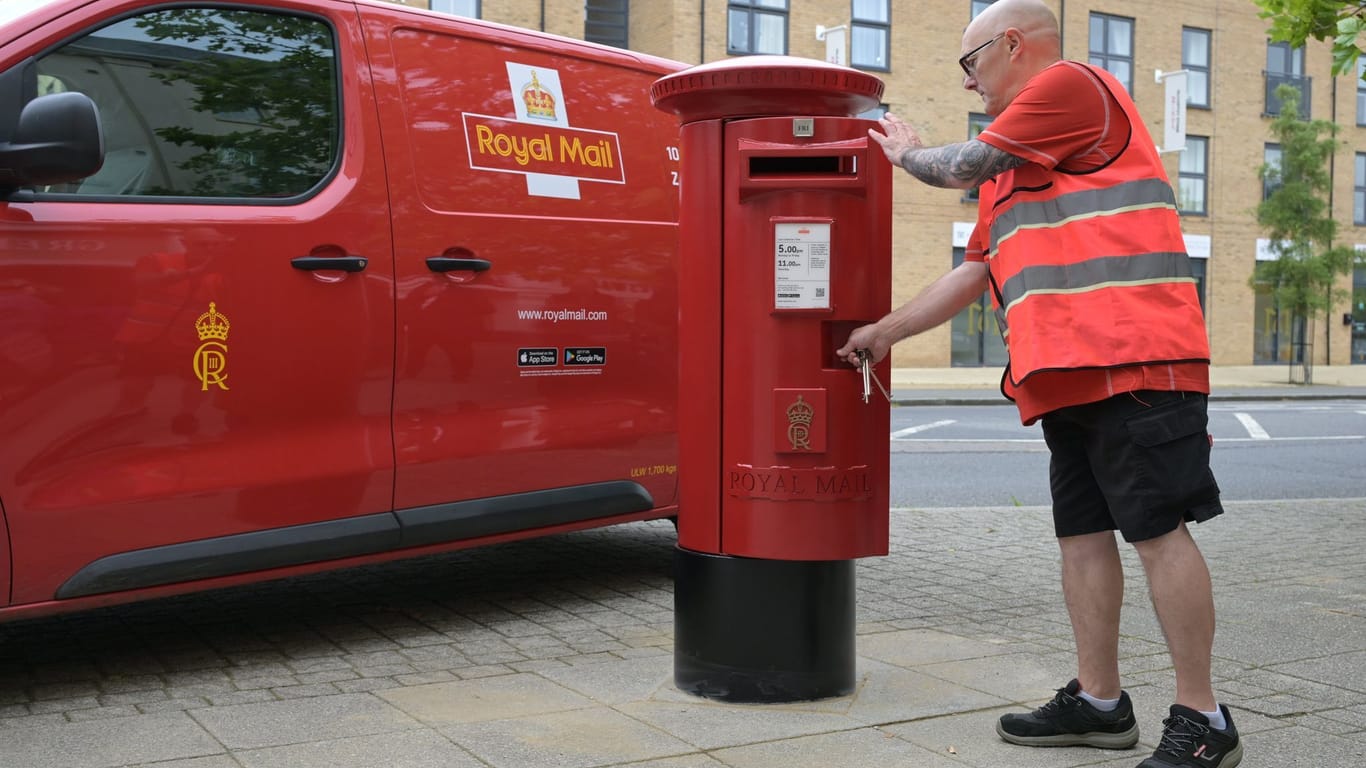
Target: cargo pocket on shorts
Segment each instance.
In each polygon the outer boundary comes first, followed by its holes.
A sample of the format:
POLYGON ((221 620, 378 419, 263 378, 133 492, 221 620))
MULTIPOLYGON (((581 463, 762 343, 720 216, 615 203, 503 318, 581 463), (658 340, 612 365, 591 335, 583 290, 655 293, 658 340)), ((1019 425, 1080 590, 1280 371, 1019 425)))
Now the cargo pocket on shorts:
MULTIPOLYGON (((1129 419, 1126 424, 1134 444, 1137 481, 1134 485, 1143 506, 1150 511, 1187 513, 1218 499, 1219 490, 1209 466, 1210 440, 1207 430, 1208 417, 1204 397, 1188 394, 1182 399, 1155 407, 1129 419)), ((1195 514, 1192 519, 1203 519, 1207 515, 1195 514)))

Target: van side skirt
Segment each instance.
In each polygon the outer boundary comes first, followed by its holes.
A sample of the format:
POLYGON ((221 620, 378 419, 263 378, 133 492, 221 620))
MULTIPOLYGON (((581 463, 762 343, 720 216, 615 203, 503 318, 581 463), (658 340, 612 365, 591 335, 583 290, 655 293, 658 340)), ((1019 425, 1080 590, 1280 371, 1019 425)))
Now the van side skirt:
POLYGON ((402 546, 413 546, 467 539, 645 511, 654 507, 652 496, 638 483, 628 481, 613 481, 571 487, 528 492, 453 503, 406 509, 395 513, 402 527, 402 546))
POLYGON ((655 503, 643 486, 631 481, 614 481, 514 494, 231 535, 119 553, 96 559, 72 575, 54 594, 58 600, 266 570, 552 526, 650 510, 655 503))

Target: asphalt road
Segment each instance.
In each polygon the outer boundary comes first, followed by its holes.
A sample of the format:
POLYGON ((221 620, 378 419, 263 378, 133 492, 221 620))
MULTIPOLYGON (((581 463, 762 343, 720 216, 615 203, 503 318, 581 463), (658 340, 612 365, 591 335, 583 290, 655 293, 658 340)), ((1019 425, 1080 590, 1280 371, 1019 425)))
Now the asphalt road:
MULTIPOLYGON (((1048 456, 1039 425, 1023 428, 1013 405, 908 406, 892 410, 892 506, 916 508, 1011 505, 1045 505, 1050 502, 1047 481, 1048 456)), ((1345 400, 1302 402, 1217 402, 1210 405, 1210 431, 1216 440, 1211 464, 1227 500, 1339 498, 1366 499, 1366 402, 1345 400)))

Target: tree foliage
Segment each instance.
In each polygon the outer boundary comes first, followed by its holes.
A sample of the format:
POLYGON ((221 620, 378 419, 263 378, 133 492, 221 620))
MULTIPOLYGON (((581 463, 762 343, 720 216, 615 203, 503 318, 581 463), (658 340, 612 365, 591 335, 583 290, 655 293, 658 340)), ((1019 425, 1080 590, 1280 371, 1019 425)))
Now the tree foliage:
POLYGON ((187 8, 145 14, 136 23, 151 40, 191 43, 204 53, 166 61, 153 76, 168 84, 179 82, 189 84, 194 110, 209 117, 202 123, 218 130, 179 126, 162 127, 156 132, 169 143, 197 150, 179 164, 195 181, 191 192, 198 195, 285 196, 302 193, 325 176, 336 154, 338 141, 331 32, 326 25, 305 17, 210 8, 187 8))
MULTIPOLYGON (((1279 258, 1261 263, 1251 282, 1271 284, 1278 307, 1295 317, 1310 318, 1320 311, 1328 318, 1335 303, 1345 299, 1345 292, 1334 288, 1338 276, 1349 273, 1357 254, 1351 247, 1333 246, 1338 228, 1328 202, 1333 180, 1327 166, 1337 147, 1336 124, 1325 120, 1300 120, 1298 106, 1299 90, 1284 84, 1275 93, 1282 103, 1282 113, 1271 123, 1271 131, 1281 148, 1280 163, 1263 165, 1259 172, 1267 188, 1273 190, 1256 208, 1257 222, 1269 233, 1271 249, 1279 258)), ((1311 356, 1305 356, 1306 383, 1310 381, 1311 356)))
POLYGON ((1366 0, 1253 0, 1262 10, 1259 17, 1271 20, 1270 34, 1273 40, 1299 47, 1308 39, 1333 40, 1333 73, 1337 75, 1356 72, 1358 57, 1364 52, 1359 41, 1366 28, 1366 0))

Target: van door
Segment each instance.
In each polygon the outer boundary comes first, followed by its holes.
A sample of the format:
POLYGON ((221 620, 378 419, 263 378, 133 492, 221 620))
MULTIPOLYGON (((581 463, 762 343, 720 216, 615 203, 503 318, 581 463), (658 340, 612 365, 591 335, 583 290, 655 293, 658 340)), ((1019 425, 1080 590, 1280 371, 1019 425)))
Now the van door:
POLYGON ((678 126, 648 104, 648 86, 666 70, 581 45, 455 19, 363 6, 374 64, 395 70, 396 80, 377 83, 393 199, 406 201, 394 210, 398 338, 395 398, 396 500, 407 543, 467 538, 649 511, 673 501, 676 452, 676 158, 670 154, 678 126))
POLYGON ((354 7, 341 1, 198 7, 180 4, 134 13, 147 3, 118 0, 62 18, 0 50, 0 77, 20 76, 26 58, 36 56, 37 91, 83 91, 100 107, 107 157, 99 173, 72 184, 19 193, 0 205, 0 370, 0 494, 5 500, 13 549, 14 603, 129 589, 325 559, 393 545, 391 408, 393 344, 392 251, 378 127, 354 7))

